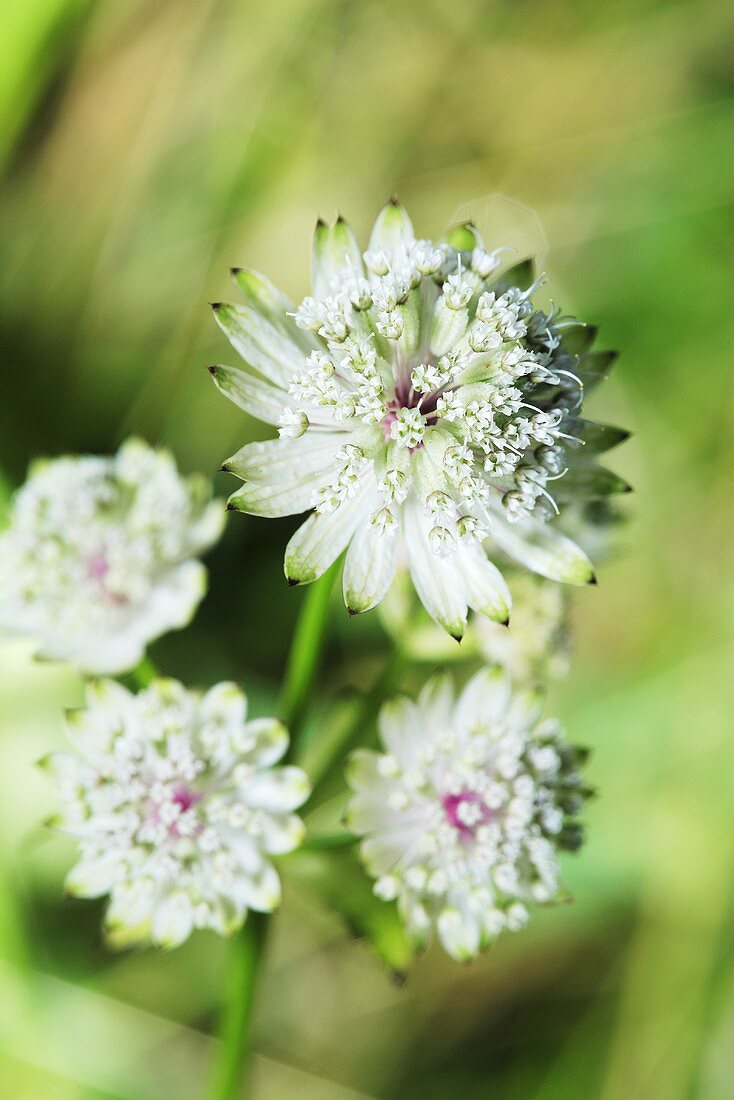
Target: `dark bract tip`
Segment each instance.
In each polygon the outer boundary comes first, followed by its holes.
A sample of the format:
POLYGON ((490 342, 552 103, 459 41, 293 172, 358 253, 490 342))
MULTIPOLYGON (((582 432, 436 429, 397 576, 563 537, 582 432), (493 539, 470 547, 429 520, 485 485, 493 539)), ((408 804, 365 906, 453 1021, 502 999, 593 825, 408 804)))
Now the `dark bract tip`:
POLYGON ((289 587, 299 586, 300 582, 296 579, 286 576, 286 580, 289 587))

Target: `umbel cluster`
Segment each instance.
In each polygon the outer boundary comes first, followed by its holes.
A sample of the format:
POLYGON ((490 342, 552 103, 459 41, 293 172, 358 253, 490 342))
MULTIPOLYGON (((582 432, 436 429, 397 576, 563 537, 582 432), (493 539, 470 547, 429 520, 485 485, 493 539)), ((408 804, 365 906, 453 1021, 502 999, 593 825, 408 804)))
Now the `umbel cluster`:
MULTIPOLYGON (((463 640, 455 675, 431 674, 415 702, 406 696, 377 699, 379 747, 366 727, 356 751, 328 762, 343 780, 332 800, 334 851, 352 834, 377 903, 394 908, 410 947, 420 951, 434 934, 452 957, 466 961, 506 930, 522 929, 532 908, 564 897, 559 856, 581 845, 580 813, 589 791, 582 776, 586 752, 568 743, 557 721, 542 717, 543 687, 569 667, 567 586, 595 583, 593 558, 608 551, 612 495, 630 488, 598 460, 628 433, 584 418, 584 396, 607 374, 615 355, 593 349, 595 329, 533 302, 542 286, 529 261, 507 265, 508 249, 486 246, 474 227, 462 224, 437 242, 416 238, 406 211, 394 199, 380 212, 364 253, 344 220, 316 224, 312 293, 295 306, 261 273, 236 268, 240 303, 214 305, 215 318, 241 359, 209 368, 217 388, 247 413, 278 429, 268 441, 247 443, 222 466, 241 480, 226 507, 265 518, 308 513, 285 548, 285 575, 291 585, 318 581, 342 555, 342 598, 352 615, 377 607, 392 643, 422 668, 448 639, 463 640)), ((205 478, 181 476, 171 455, 132 438, 112 457, 70 456, 35 464, 14 497, 0 540, 0 630, 32 640, 40 656, 73 663, 88 678, 86 706, 65 716, 69 746, 42 761, 57 783, 60 807, 51 824, 77 841, 80 857, 66 878, 71 894, 109 898, 104 925, 110 944, 176 946, 199 927, 231 936, 253 911, 275 910, 290 854, 309 840, 311 780, 288 760, 289 732, 278 718, 250 717, 242 689, 227 682, 196 692, 151 670, 145 648, 162 633, 188 625, 207 587, 201 556, 221 534, 225 512, 205 478)))

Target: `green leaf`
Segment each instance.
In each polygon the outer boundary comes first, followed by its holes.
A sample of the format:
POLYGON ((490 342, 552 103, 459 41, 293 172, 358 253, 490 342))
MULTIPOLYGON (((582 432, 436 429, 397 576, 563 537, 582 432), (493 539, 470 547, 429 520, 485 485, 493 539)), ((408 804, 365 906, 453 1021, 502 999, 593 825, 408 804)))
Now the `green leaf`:
POLYGON ((340 914, 354 937, 368 942, 381 960, 397 979, 403 980, 415 956, 399 918, 396 904, 378 899, 373 893, 372 883, 360 865, 355 850, 334 848, 327 852, 302 849, 288 856, 282 865, 295 879, 305 886, 327 906, 340 914))
POLYGON ((574 452, 574 457, 582 460, 595 454, 600 454, 612 449, 628 439, 631 433, 625 429, 580 418, 576 418, 568 430, 578 438, 583 441, 584 445, 580 450, 574 452))
POLYGON ((588 393, 607 377, 619 353, 615 351, 605 351, 603 352, 588 352, 580 356, 578 364, 573 370, 583 383, 585 389, 588 393))
POLYGON ((561 330, 561 339, 563 351, 573 355, 579 355, 591 347, 599 331, 597 326, 579 322, 561 330))
POLYGON ((492 290, 498 295, 505 293, 510 287, 518 287, 523 290, 530 286, 535 278, 535 262, 533 258, 526 258, 503 272, 491 286, 492 290))
POLYGON ((595 499, 617 493, 632 492, 632 487, 622 478, 604 467, 588 464, 573 467, 560 479, 551 486, 553 496, 559 502, 595 499))

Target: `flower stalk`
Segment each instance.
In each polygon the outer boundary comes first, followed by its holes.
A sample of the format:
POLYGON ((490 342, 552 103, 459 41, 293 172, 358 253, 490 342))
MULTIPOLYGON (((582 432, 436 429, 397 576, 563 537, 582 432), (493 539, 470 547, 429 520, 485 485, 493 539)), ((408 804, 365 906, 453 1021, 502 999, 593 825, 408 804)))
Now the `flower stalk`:
POLYGON ((338 743, 330 746, 329 758, 323 761, 320 768, 312 763, 308 772, 315 781, 313 791, 308 803, 309 810, 313 810, 330 798, 337 784, 342 782, 343 763, 350 751, 359 743, 365 744, 364 733, 372 728, 384 699, 396 690, 409 661, 408 653, 396 646, 390 653, 382 671, 369 691, 362 697, 351 721, 338 739, 338 743))
POLYGON ((145 655, 130 673, 130 679, 136 688, 142 690, 146 689, 157 676, 158 672, 155 665, 149 656, 145 655))
POLYGON ((243 1074, 248 1065, 248 1052, 255 993, 261 968, 268 925, 268 914, 251 912, 242 930, 234 937, 229 950, 230 983, 228 1003, 222 1022, 220 1055, 216 1066, 211 1093, 212 1100, 230 1100, 238 1095, 243 1086, 243 1074))
POLYGON ((291 756, 296 752, 303 719, 306 712, 313 683, 318 671, 323 645, 329 601, 338 570, 334 564, 319 580, 311 585, 306 594, 296 627, 287 661, 279 708, 281 719, 291 732, 290 750, 291 756))
MULTIPOLYGON (((222 1017, 220 1054, 214 1073, 210 1100, 233 1100, 242 1090, 245 1077, 249 1069, 249 1048, 254 1000, 268 933, 268 915, 251 912, 243 928, 233 939, 229 953, 230 986, 229 997, 222 1017)), ((290 754, 297 748, 303 722, 319 667, 324 643, 330 597, 337 570, 333 565, 306 593, 294 634, 287 662, 280 703, 279 712, 290 733, 290 754)))

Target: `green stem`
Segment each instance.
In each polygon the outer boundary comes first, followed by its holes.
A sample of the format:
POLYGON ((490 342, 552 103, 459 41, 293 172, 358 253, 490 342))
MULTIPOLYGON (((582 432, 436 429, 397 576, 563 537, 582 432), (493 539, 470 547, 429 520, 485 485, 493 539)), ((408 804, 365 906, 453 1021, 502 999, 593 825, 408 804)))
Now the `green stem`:
POLYGON ((150 684, 158 675, 156 667, 149 657, 145 655, 134 669, 129 674, 131 680, 136 688, 141 689, 147 688, 150 684))
POLYGON ((230 967, 229 976, 229 1004, 223 1018, 221 1033, 221 1049, 214 1076, 211 1094, 213 1100, 229 1100, 240 1094, 250 1035, 255 992, 261 966, 268 925, 268 914, 250 911, 242 930, 234 937, 229 952, 230 967))
POLYGON ((320 578, 308 587, 297 622, 286 665, 285 675, 280 697, 279 712, 281 718, 290 731, 292 754, 300 734, 300 727, 309 703, 309 698, 320 661, 323 646, 329 600, 339 566, 337 562, 320 578))
MULTIPOLYGON (((212 1100, 232 1100, 242 1094, 246 1072, 249 1068, 248 1049, 255 992, 269 926, 268 915, 250 911, 241 931, 234 938, 231 947, 230 993, 222 1018, 220 1052, 210 1093, 212 1100)), ((320 663, 325 636, 330 595, 338 568, 336 563, 318 580, 311 585, 305 595, 289 652, 279 706, 279 714, 291 734, 290 753, 297 746, 320 663)))
POLYGON ((403 650, 396 648, 391 653, 382 671, 368 693, 363 696, 351 721, 330 747, 329 759, 317 768, 318 777, 308 804, 309 811, 315 808, 336 793, 341 782, 344 758, 357 744, 364 743, 366 733, 374 724, 384 699, 395 691, 405 670, 409 664, 409 658, 403 650))

